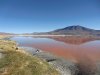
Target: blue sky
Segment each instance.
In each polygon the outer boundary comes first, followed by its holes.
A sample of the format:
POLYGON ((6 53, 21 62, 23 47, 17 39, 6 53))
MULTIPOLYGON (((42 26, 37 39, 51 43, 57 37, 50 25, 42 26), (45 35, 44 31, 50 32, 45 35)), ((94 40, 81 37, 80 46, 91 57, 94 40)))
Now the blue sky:
POLYGON ((51 31, 55 29, 66 27, 72 25, 79 25, 95 29, 100 29, 100 0, 0 0, 0 32, 4 32, 19 33, 23 33, 40 32, 51 31))

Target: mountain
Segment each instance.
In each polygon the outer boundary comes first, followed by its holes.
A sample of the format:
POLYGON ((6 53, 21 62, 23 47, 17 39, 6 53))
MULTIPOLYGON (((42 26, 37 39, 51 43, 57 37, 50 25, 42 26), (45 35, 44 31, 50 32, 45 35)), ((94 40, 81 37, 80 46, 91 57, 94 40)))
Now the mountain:
POLYGON ((11 33, 0 32, 0 35, 9 35, 11 33))
POLYGON ((12 33, 0 32, 0 35, 14 35, 14 33, 12 33))
POLYGON ((100 30, 96 30, 88 28, 78 25, 73 25, 75 26, 64 27, 66 28, 59 29, 49 32, 45 33, 47 34, 58 35, 100 35, 100 30))

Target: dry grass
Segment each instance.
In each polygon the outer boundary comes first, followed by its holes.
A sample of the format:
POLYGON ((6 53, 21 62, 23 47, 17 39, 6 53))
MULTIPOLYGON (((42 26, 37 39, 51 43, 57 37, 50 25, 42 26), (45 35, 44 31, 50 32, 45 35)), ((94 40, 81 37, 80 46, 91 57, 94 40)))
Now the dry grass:
POLYGON ((0 39, 4 38, 9 37, 8 35, 0 35, 0 39))
POLYGON ((57 71, 51 66, 46 62, 38 58, 27 54, 23 51, 21 52, 20 50, 16 50, 16 43, 12 41, 0 40, 0 49, 2 49, 0 52, 1 53, 4 55, 1 59, 0 57, 0 75, 59 75, 57 71))
POLYGON ((8 50, 6 51, 11 50, 16 50, 17 46, 17 44, 13 41, 4 40, 0 40, 0 49, 4 50, 8 50))

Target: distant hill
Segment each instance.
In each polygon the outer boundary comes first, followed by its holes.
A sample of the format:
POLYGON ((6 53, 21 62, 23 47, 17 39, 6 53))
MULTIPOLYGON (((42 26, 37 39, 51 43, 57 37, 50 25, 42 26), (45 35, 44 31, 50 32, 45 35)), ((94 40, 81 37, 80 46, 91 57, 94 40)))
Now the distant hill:
POLYGON ((46 34, 59 35, 100 35, 100 30, 96 30, 88 28, 78 25, 73 25, 75 26, 64 27, 66 28, 58 29, 50 32, 42 33, 38 33, 41 34, 46 34))
POLYGON ((0 35, 10 35, 14 33, 10 33, 0 32, 0 35))
MULTIPOLYGON (((42 32, 38 33, 40 32, 30 33, 25 33, 21 35, 93 35, 100 36, 100 30, 97 30, 88 28, 78 25, 72 25, 74 26, 69 26, 64 28, 53 30, 55 31, 46 32, 42 32)), ((1 32, 0 31, 0 35, 19 35, 17 34, 9 33, 1 32)))

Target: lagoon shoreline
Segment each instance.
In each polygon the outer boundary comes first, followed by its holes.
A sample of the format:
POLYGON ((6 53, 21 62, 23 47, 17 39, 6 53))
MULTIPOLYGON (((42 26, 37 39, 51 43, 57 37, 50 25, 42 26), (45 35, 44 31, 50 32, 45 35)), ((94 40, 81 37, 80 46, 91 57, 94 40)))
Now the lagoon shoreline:
MULTIPOLYGON (((43 50, 42 50, 35 48, 18 46, 18 45, 17 41, 16 43, 18 47, 18 49, 25 50, 21 52, 23 52, 28 53, 33 56, 35 56, 47 62, 48 63, 58 71, 59 71, 60 75, 99 75, 100 74, 99 65, 100 67, 99 63, 100 62, 96 63, 96 66, 95 64, 96 68, 89 68, 87 67, 92 65, 88 64, 85 64, 81 62, 80 64, 78 61, 78 63, 71 60, 68 60, 60 57, 48 52, 46 52, 43 50)), ((7 38, 3 38, 3 40, 11 40, 8 36, 7 38)), ((88 61, 89 60, 85 61, 88 62, 88 61)))

